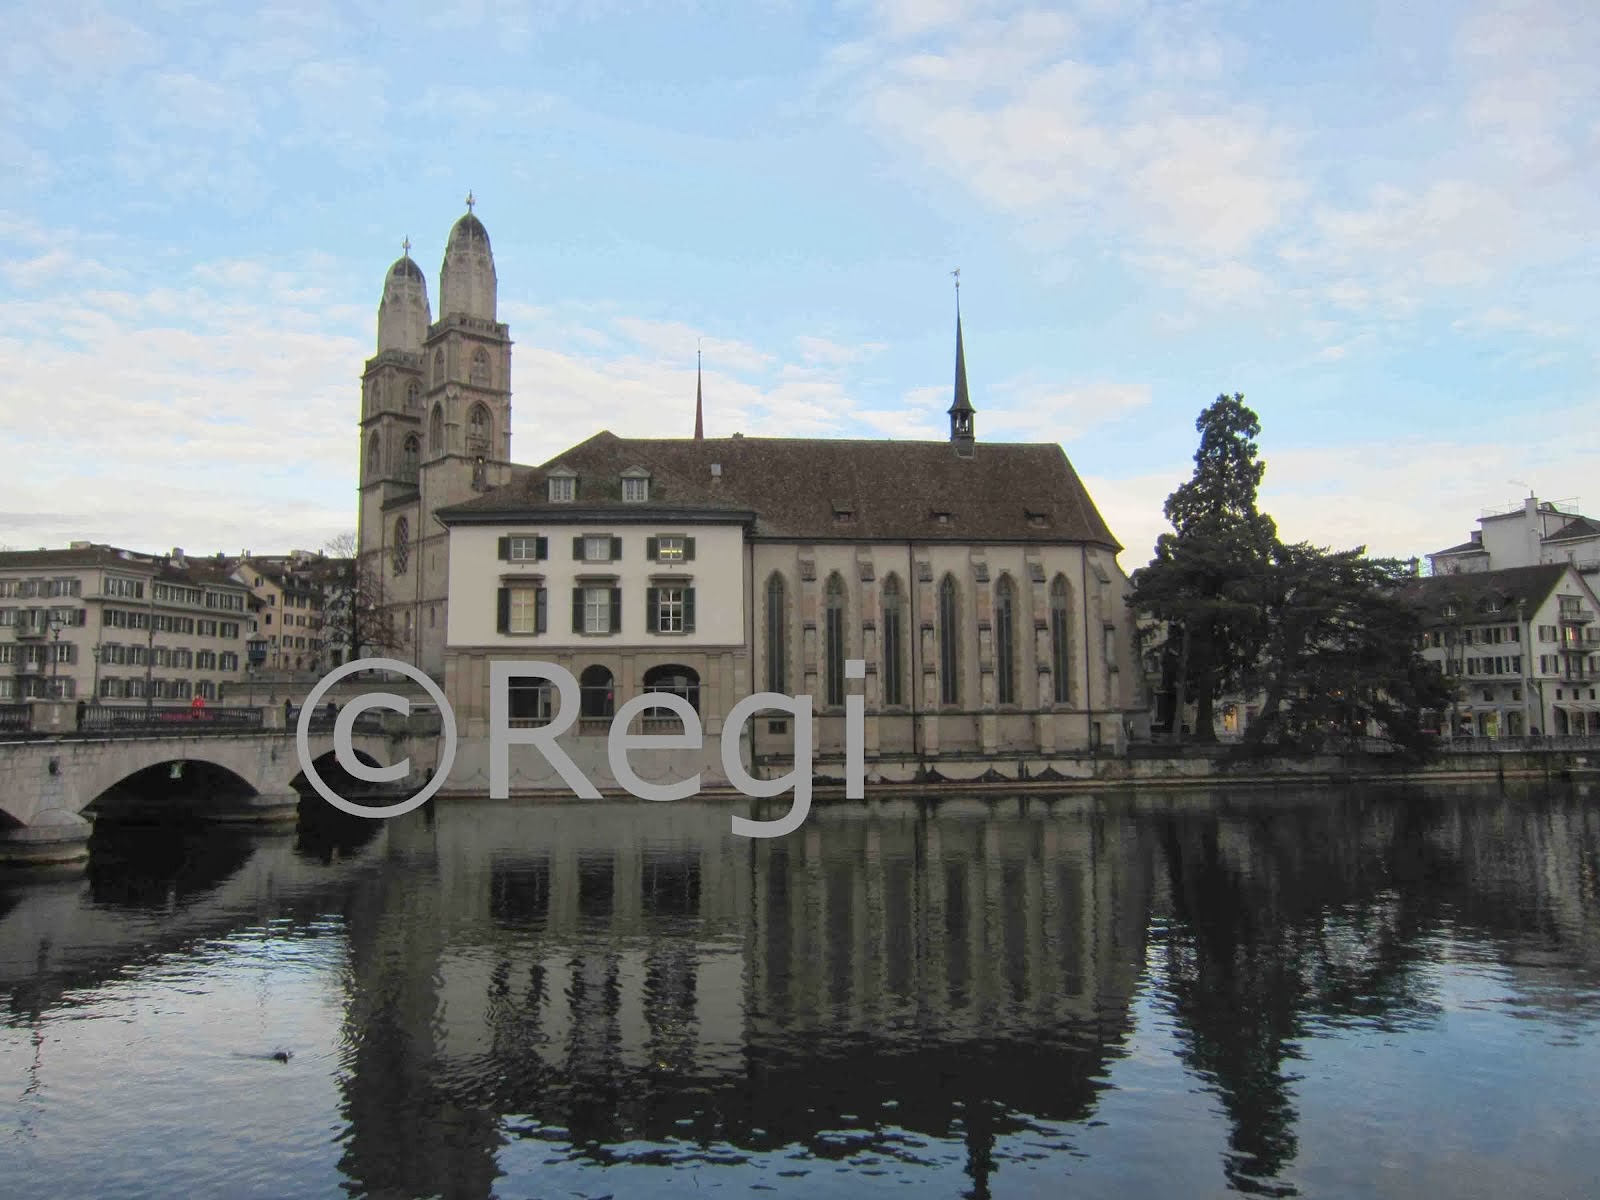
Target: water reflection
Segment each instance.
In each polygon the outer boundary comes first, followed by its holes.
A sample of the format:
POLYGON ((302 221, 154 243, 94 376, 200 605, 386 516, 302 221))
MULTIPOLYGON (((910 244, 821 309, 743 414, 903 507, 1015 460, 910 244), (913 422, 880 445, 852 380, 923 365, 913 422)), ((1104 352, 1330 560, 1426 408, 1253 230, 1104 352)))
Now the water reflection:
MULTIPOLYGON (((1284 1195, 1313 1190, 1382 1190, 1356 1165, 1369 1150, 1327 1114, 1380 1113, 1398 1080, 1418 1095, 1462 1090, 1450 1072, 1488 1056, 1505 1103, 1536 1100, 1547 1065, 1515 1040, 1531 1028, 1579 1067, 1600 1065, 1600 808, 1573 792, 1371 794, 1234 802, 1225 797, 899 801, 822 808, 791 838, 734 840, 721 804, 449 804, 384 823, 304 823, 298 838, 183 837, 163 845, 119 834, 98 851, 89 880, 65 887, 0 890, 0 972, 13 1019, 0 1036, 0 1068, 23 1070, 54 1029, 51 1069, 76 1082, 96 1069, 61 1017, 125 1001, 115 982, 139 964, 165 962, 202 996, 187 1034, 202 1097, 233 1084, 221 1065, 239 1021, 220 1018, 242 936, 255 939, 253 987, 300 980, 305 1036, 327 1050, 271 1087, 333 1086, 286 1120, 282 1146, 319 1145, 256 1179, 229 1158, 230 1114, 209 1110, 180 1152, 190 1184, 255 1195, 345 1193, 372 1197, 690 1193, 703 1181, 846 1196, 874 1182, 912 1183, 941 1195, 1056 1194, 1069 1173, 1115 1182, 1142 1154, 1165 1155, 1174 1190, 1284 1195), (1224 1124, 1210 1153, 1192 1152, 1214 1109, 1224 1124), (1330 1047, 1379 1054, 1329 1069, 1330 1047)), ((118 1191, 48 1147, 86 1115, 69 1100, 29 1108, 30 1161, 67 1194, 118 1191)), ((1581 1142, 1541 1129, 1518 1152, 1539 1163, 1552 1196, 1594 1173, 1581 1142)), ((1494 1194, 1487 1149, 1429 1155, 1424 1138, 1417 1160, 1455 1194, 1494 1194)), ((144 1080, 100 1079, 136 1110, 144 1080)), ((1448 1133, 1477 1121, 1444 1102, 1435 1117, 1448 1133)), ((112 1121, 104 1136, 139 1145, 140 1125, 112 1121)), ((1580 1110, 1600 1105, 1592 1069, 1578 1096, 1580 1110)), ((153 1005, 171 994, 141 975, 153 1005)))

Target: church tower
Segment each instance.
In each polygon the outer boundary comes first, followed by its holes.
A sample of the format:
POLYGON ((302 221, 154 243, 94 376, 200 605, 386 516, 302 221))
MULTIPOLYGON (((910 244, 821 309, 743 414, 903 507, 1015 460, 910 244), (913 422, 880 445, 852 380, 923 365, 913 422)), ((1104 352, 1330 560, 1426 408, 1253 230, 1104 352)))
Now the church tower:
POLYGON ((510 480, 511 344, 508 328, 497 320, 497 280, 488 232, 472 210, 476 201, 468 194, 468 211, 450 231, 440 273, 438 322, 432 322, 423 274, 407 253, 388 272, 378 317, 378 354, 368 362, 363 380, 359 552, 369 585, 381 589, 385 618, 374 624, 390 644, 364 646, 364 655, 400 658, 442 678, 448 572, 448 539, 433 513, 510 480))

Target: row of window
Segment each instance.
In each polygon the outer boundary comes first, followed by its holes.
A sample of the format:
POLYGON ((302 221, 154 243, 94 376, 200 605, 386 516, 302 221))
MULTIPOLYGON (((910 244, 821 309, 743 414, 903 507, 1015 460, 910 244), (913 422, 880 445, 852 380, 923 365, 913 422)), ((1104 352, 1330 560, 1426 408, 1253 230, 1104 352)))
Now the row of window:
MULTIPOLYGON (((547 477, 547 499, 553 503, 571 503, 576 501, 578 494, 578 480, 576 474, 568 469, 556 468, 547 477)), ((641 469, 624 473, 621 480, 621 498, 626 503, 644 503, 650 500, 650 476, 641 469)))
POLYGON ((17 626, 19 635, 27 632, 48 633, 53 625, 68 627, 83 626, 87 621, 87 609, 77 608, 25 609, 8 607, 0 609, 0 627, 17 626))
MULTIPOLYGON (((571 554, 574 561, 589 563, 602 563, 622 561, 624 538, 606 533, 573 536, 571 544, 571 554)), ((658 535, 645 538, 645 556, 647 561, 666 563, 693 561, 695 557, 695 537, 681 535, 658 535)), ((509 562, 544 561, 549 559, 548 537, 532 535, 512 535, 498 538, 498 559, 509 562)))
POLYGON ((107 628, 146 630, 153 628, 158 632, 221 638, 225 640, 237 640, 241 635, 241 625, 237 622, 176 616, 168 614, 151 614, 145 611, 107 608, 102 613, 102 625, 107 628))
MULTIPOLYGON (((907 704, 907 606, 897 574, 887 575, 880 591, 882 608, 880 681, 883 705, 891 707, 907 704)), ((1003 705, 1020 704, 1018 610, 1017 590, 1009 576, 1002 574, 995 585, 992 632, 996 703, 1003 705)), ((963 624, 955 576, 946 573, 937 589, 935 621, 940 704, 955 707, 963 703, 960 655, 963 624)), ((846 599, 843 577, 834 571, 824 587, 823 654, 824 705, 842 707, 847 689, 844 668, 847 652, 846 599)), ((766 690, 789 694, 789 606, 785 578, 775 571, 768 580, 765 599, 766 690)), ((1069 590, 1064 576, 1055 577, 1049 591, 1049 666, 1053 703, 1070 703, 1070 655, 1069 590)), ((1115 663, 1114 630, 1105 630, 1107 663, 1115 663)))
MULTIPOLYGON (((498 589, 496 629, 501 634, 534 635, 548 633, 548 589, 539 584, 507 585, 498 589)), ((571 589, 571 629, 573 633, 588 635, 615 635, 623 630, 622 589, 611 585, 582 585, 571 589)), ((646 587, 644 597, 644 627, 646 632, 656 634, 687 634, 695 631, 695 588, 673 584, 646 587)))
POLYGON ((82 593, 82 581, 75 577, 59 577, 55 578, 0 579, 0 598, 36 598, 79 597, 82 593))
MULTIPOLYGON (((207 700, 219 700, 220 690, 215 682, 209 680, 193 681, 185 679, 155 679, 150 681, 149 696, 154 699, 188 700, 197 695, 207 700)), ((146 680, 142 677, 108 677, 100 679, 99 694, 102 699, 142 699, 146 697, 146 680)))

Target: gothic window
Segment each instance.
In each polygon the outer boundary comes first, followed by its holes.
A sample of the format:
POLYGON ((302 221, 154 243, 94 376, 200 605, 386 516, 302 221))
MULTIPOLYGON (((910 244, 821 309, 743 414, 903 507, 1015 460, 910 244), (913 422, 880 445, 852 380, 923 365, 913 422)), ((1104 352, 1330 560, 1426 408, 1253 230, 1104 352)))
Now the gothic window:
POLYGON ((1016 677, 1015 592, 1009 575, 1002 575, 997 583, 995 599, 994 634, 996 662, 996 696, 998 704, 1016 704, 1016 677))
POLYGON ((406 393, 406 410, 411 411, 416 411, 420 409, 420 387, 417 381, 413 380, 408 383, 406 393))
POLYGON ((413 433, 406 436, 403 444, 401 470, 402 478, 408 482, 416 483, 418 475, 418 467, 421 449, 420 439, 413 433))
POLYGON ((767 690, 781 694, 787 694, 786 680, 787 636, 785 617, 786 601, 784 580, 779 573, 775 572, 769 577, 766 595, 766 662, 767 690))
POLYGON ((441 404, 436 403, 431 414, 429 430, 429 448, 432 456, 437 457, 443 454, 445 450, 444 417, 441 404))
POLYGON ((379 474, 381 462, 379 436, 375 431, 369 439, 367 457, 367 475, 370 480, 379 474))
POLYGON ((470 453, 485 453, 490 449, 491 425, 488 409, 483 404, 475 404, 470 411, 468 425, 467 448, 470 453))
POLYGON ((903 604, 899 580, 896 575, 890 574, 884 581, 882 593, 883 620, 882 629, 882 644, 883 652, 882 701, 885 706, 897 706, 904 703, 903 688, 904 656, 904 621, 903 604))
POLYGON ((471 364, 470 381, 471 385, 486 387, 490 385, 490 360, 487 352, 484 348, 480 347, 474 351, 471 364))
POLYGON ((1069 702, 1069 655, 1068 590, 1065 578, 1058 574, 1052 582, 1049 595, 1050 611, 1051 660, 1053 680, 1053 699, 1056 704, 1065 704, 1069 702))
POLYGON ((941 704, 954 705, 959 704, 959 658, 958 649, 960 633, 957 586, 953 577, 946 573, 940 585, 938 603, 939 664, 941 704))
POLYGON ((396 575, 402 575, 406 573, 409 557, 409 542, 410 538, 409 521, 404 515, 395 521, 392 551, 393 570, 396 575))
POLYGON ((437 387, 445 381, 445 357, 444 352, 442 348, 435 351, 432 367, 432 384, 437 387))
POLYGON ((826 680, 825 703, 830 707, 843 707, 845 690, 844 666, 846 657, 845 642, 845 591, 842 577, 836 572, 829 576, 826 587, 825 622, 825 644, 824 648, 826 680))

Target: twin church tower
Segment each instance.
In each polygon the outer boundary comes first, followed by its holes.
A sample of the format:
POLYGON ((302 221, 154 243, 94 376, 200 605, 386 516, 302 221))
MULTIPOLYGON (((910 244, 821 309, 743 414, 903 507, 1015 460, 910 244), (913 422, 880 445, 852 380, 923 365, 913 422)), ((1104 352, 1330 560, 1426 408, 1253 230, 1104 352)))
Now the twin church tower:
POLYGON ((383 593, 367 599, 384 605, 384 639, 398 643, 386 651, 436 673, 442 665, 447 587, 447 536, 431 514, 510 480, 511 342, 508 327, 497 319, 497 278, 488 230, 472 211, 474 199, 468 194, 468 211, 450 231, 439 279, 439 318, 433 320, 424 273, 406 250, 387 272, 378 317, 377 352, 367 363, 362 379, 360 492, 358 554, 368 582, 383 593))

